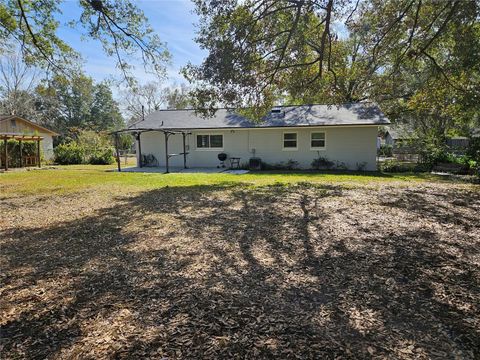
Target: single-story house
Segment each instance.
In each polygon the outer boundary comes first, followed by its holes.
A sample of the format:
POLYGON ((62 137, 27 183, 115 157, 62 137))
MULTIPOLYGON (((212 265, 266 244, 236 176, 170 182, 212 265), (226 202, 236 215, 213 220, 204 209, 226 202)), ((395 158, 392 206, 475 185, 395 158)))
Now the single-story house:
POLYGON ((14 115, 0 115, 0 140, 4 141, 13 139, 19 141, 36 141, 40 143, 41 147, 41 151, 44 159, 51 159, 53 156, 53 137, 58 135, 57 133, 21 117, 14 115))
POLYGON ((268 164, 284 163, 290 160, 297 162, 300 168, 310 168, 313 160, 320 157, 340 163, 350 169, 356 169, 360 166, 367 170, 376 170, 377 131, 379 126, 389 124, 388 120, 376 105, 364 103, 329 105, 277 106, 259 122, 255 122, 229 109, 218 109, 213 117, 203 118, 193 110, 162 110, 154 112, 124 130, 135 135, 139 164, 148 155, 150 159, 155 159, 156 166, 168 166, 215 167, 220 164, 219 153, 225 153, 230 158, 237 158, 241 164, 248 163, 250 158, 256 158, 268 164))

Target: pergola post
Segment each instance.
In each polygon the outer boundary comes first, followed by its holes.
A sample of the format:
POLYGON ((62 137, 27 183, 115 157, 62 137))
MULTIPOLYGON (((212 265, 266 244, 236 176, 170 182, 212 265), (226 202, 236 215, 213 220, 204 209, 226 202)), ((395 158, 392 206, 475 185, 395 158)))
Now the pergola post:
POLYGON ((168 144, 169 134, 168 132, 164 132, 165 138, 165 149, 166 167, 166 172, 164 173, 169 173, 169 159, 168 144))
POLYGON ((186 161, 187 157, 186 146, 186 135, 188 135, 184 132, 182 132, 183 140, 183 155, 184 169, 187 169, 186 161))
POLYGON ((41 167, 41 163, 40 146, 40 139, 37 139, 37 157, 38 167, 41 167))
POLYGON ((8 147, 7 149, 8 141, 6 135, 4 138, 4 157, 5 161, 4 166, 4 170, 7 171, 8 169, 8 147))
POLYGON ((115 133, 115 141, 116 159, 117 163, 118 171, 121 172, 121 167, 119 151, 119 137, 118 133, 115 133))
POLYGON ((20 162, 20 167, 23 168, 23 144, 22 139, 19 139, 19 146, 20 162))
POLYGON ((142 160, 141 143, 141 132, 138 132, 136 135, 136 137, 138 145, 138 165, 141 169, 143 166, 142 160))

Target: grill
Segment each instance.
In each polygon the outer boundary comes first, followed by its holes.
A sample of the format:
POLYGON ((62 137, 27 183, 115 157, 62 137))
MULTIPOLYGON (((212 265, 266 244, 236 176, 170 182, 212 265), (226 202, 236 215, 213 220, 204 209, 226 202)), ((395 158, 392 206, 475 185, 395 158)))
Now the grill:
POLYGON ((227 154, 225 153, 220 153, 217 155, 219 162, 220 160, 220 165, 217 167, 221 167, 223 168, 225 167, 225 163, 224 163, 227 158, 227 154))

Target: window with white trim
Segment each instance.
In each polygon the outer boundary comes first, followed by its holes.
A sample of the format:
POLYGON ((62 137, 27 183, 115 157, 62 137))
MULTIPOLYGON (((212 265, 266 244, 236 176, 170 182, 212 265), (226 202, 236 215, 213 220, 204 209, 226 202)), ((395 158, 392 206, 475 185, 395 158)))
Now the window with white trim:
POLYGON ((312 132, 311 135, 311 148, 314 149, 321 149, 325 148, 325 132, 312 132))
POLYGON ((283 149, 288 150, 293 150, 297 149, 297 133, 295 132, 285 132, 283 135, 283 149))
POLYGON ((223 147, 223 135, 219 134, 203 134, 201 135, 197 135, 196 140, 197 138, 197 142, 196 147, 199 149, 222 149, 223 147))

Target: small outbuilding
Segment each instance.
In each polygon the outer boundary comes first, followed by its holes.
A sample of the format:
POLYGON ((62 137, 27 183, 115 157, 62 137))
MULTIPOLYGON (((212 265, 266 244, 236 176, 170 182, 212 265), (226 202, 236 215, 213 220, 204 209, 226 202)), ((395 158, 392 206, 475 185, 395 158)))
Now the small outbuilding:
POLYGON ((53 158, 53 137, 59 134, 24 118, 14 115, 0 115, 0 141, 2 141, 2 150, 0 156, 0 166, 6 171, 13 160, 21 167, 26 166, 40 166, 42 156, 46 160, 53 158), (7 143, 12 140, 18 143, 18 154, 9 154, 7 143), (34 154, 28 154, 24 153, 23 148, 26 142, 35 142, 35 148, 34 154), (14 156, 20 157, 17 159, 13 159, 14 156))

